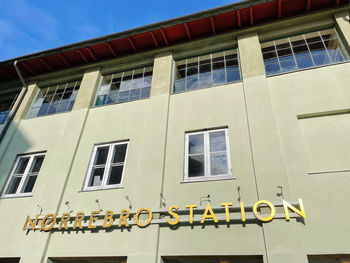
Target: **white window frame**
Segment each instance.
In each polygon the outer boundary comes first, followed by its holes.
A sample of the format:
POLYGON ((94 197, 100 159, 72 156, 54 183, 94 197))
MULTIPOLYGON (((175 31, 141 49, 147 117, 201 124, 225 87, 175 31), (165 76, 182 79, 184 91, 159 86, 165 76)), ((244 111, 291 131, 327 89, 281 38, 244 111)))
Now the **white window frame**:
MULTIPOLYGON (((18 155, 16 158, 15 163, 8 178, 2 194, 1 197, 17 197, 32 196, 32 192, 26 193, 21 193, 24 183, 29 175, 29 171, 32 166, 35 157, 40 156, 44 156, 44 159, 46 154, 44 153, 35 153, 37 154, 32 154, 18 155), (12 178, 21 158, 26 158, 26 156, 30 158, 23 174, 19 185, 16 191, 16 193, 12 194, 6 194, 12 178)), ((41 166, 40 169, 37 175, 38 178, 41 168, 41 166)), ((32 188, 34 189, 35 184, 32 188)))
POLYGON ((227 127, 222 129, 214 129, 202 131, 194 132, 185 132, 185 149, 184 172, 184 182, 207 181, 213 180, 217 180, 234 179, 232 175, 231 157, 230 152, 230 148, 228 132, 227 127), (221 131, 225 131, 226 147, 226 153, 228 170, 228 174, 216 175, 211 175, 210 158, 210 138, 209 134, 212 132, 218 132, 221 131), (188 177, 189 159, 189 154, 188 150, 189 142, 189 136, 198 134, 203 134, 204 138, 204 176, 192 177, 188 177))
MULTIPOLYGON (((128 151, 129 145, 129 141, 121 141, 123 142, 108 143, 104 144, 100 144, 94 145, 93 151, 90 160, 87 173, 83 187, 82 191, 89 191, 100 190, 118 188, 122 188, 124 175, 125 171, 126 162, 128 151), (116 145, 122 145, 124 144, 128 145, 127 146, 127 147, 123 164, 123 170, 121 178, 121 182, 119 184, 107 185, 107 181, 110 176, 111 167, 112 167, 111 163, 114 152, 114 149, 116 145), (100 186, 93 186, 89 187, 88 185, 91 178, 92 173, 95 159, 98 148, 102 147, 106 147, 109 146, 109 148, 106 163, 104 166, 105 168, 102 182, 100 186)), ((102 164, 101 167, 103 166, 102 164)))

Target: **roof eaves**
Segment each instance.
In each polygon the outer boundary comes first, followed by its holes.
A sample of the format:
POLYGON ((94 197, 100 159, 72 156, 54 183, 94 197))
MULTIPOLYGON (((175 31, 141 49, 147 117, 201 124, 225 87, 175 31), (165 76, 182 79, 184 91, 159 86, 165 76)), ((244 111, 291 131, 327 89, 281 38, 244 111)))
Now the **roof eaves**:
POLYGON ((127 37, 134 35, 156 30, 163 28, 195 20, 209 17, 224 13, 233 11, 265 3, 275 1, 273 0, 246 0, 235 3, 199 12, 184 16, 155 23, 144 26, 139 27, 116 33, 111 34, 93 39, 88 40, 75 43, 63 46, 57 48, 51 49, 15 58, 0 62, 0 67, 10 64, 14 63, 16 60, 20 62, 45 56, 52 55, 97 44, 103 43, 105 42, 127 37))

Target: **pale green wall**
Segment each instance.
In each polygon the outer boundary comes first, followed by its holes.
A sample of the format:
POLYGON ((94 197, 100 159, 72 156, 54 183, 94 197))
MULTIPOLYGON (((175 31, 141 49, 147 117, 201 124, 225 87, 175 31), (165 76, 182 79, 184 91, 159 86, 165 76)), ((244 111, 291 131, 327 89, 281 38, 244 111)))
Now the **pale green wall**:
MULTIPOLYGON (((2 188, 17 154, 47 150, 45 160, 31 197, 0 199, 1 216, 0 257, 21 256, 21 263, 46 262, 48 257, 115 256, 128 256, 128 262, 161 262, 160 256, 191 255, 264 255, 264 262, 307 262, 307 254, 350 254, 349 240, 348 207, 349 171, 334 172, 338 170, 350 170, 348 152, 350 142, 346 136, 350 130, 348 114, 300 119, 301 115, 350 109, 350 64, 346 63, 280 75, 266 78, 258 42, 284 31, 298 32, 336 24, 332 10, 302 18, 296 18, 177 46, 84 68, 85 72, 77 100, 72 112, 30 119, 24 118, 38 90, 34 80, 0 148, 0 188, 2 188), (241 194, 245 203, 253 203, 259 199, 279 201, 277 185, 282 185, 285 199, 295 202, 300 196, 304 200, 307 216, 304 222, 277 220, 262 225, 254 223, 212 226, 182 226, 176 230, 155 225, 142 229, 134 226, 130 231, 123 229, 91 231, 41 233, 37 231, 26 233, 21 230, 27 214, 33 216, 41 210, 36 205, 43 207, 42 214, 68 211, 64 203, 68 200, 74 213, 81 211, 87 213, 98 208, 95 199, 100 201, 102 210, 111 209, 116 212, 130 205, 124 196, 129 195, 134 210, 142 207, 159 208, 161 204, 160 193, 164 195, 167 206, 176 205, 183 208, 187 204, 199 204, 200 197, 210 194, 212 206, 228 201, 238 203, 237 185, 241 187, 241 194), (236 45, 238 44, 243 76, 242 82, 177 94, 170 94, 174 58, 236 45), (233 180, 183 183, 185 131, 228 126, 233 180), (125 68, 128 58, 130 67, 141 65, 143 57, 147 63, 154 57, 154 68, 151 97, 147 99, 95 108, 91 108, 100 78, 100 67, 104 70, 109 66, 125 68), (123 181, 123 188, 100 191, 81 192, 92 150, 94 144, 130 140, 123 181), (326 172, 330 173, 309 174, 309 172, 326 172)), ((338 28, 347 28, 336 15, 338 28)), ((41 76, 37 86, 42 87, 44 82, 41 76)), ((346 31, 342 34, 347 37, 350 32, 346 31)), ((54 78, 60 78, 57 72, 54 78)))

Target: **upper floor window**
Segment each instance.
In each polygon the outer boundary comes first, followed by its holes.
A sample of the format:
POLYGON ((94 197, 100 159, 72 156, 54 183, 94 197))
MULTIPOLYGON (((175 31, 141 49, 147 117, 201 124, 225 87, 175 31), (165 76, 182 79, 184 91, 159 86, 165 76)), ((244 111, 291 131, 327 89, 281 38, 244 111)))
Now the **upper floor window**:
POLYGON ((153 66, 117 73, 115 73, 103 76, 96 99, 95 106, 99 106, 103 105, 119 103, 136 100, 140 99, 149 98, 150 94, 153 66))
POLYGON ((177 61, 176 64, 176 73, 174 87, 174 93, 209 87, 219 85, 225 84, 241 80, 240 68, 236 50, 227 50, 229 51, 224 51, 201 56, 177 61))
POLYGON ((23 196, 30 194, 32 191, 38 175, 45 157, 45 154, 41 153, 36 154, 31 154, 18 156, 15 162, 15 164, 10 177, 5 187, 3 194, 4 197, 23 196))
POLYGON ((84 190, 92 190, 99 189, 114 188, 120 186, 122 182, 123 173, 124 169, 127 150, 128 142, 119 142, 117 143, 112 143, 100 145, 95 146, 92 154, 87 176, 84 185, 84 190))
POLYGON ((215 180, 220 179, 232 178, 228 134, 228 129, 219 129, 217 130, 213 130, 198 132, 186 133, 185 138, 185 181, 215 180))
POLYGON ((64 112, 71 111, 75 102, 81 82, 79 81, 72 81, 65 83, 61 84, 40 89, 39 93, 36 98, 36 99, 28 113, 29 118, 42 116, 54 114, 64 112))
POLYGON ((6 119, 7 119, 8 115, 12 108, 16 100, 18 95, 17 91, 12 92, 3 94, 0 94, 0 124, 1 124, 5 123, 6 119))
POLYGON ((344 61, 349 59, 348 55, 339 38, 334 28, 300 35, 281 39, 264 43, 261 44, 262 50, 266 73, 266 75, 270 75, 297 70, 331 64, 344 61))

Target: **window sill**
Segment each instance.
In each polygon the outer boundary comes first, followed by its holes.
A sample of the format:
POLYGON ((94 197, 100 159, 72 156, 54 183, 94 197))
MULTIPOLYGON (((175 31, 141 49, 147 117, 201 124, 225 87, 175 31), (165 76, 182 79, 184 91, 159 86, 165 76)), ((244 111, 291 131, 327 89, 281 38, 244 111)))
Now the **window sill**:
POLYGON ((116 187, 101 188, 85 189, 78 191, 78 193, 87 192, 100 191, 111 190, 120 189, 124 189, 124 187, 122 186, 114 186, 116 187))
POLYGON ((26 194, 10 195, 5 195, 0 197, 0 199, 6 199, 21 198, 26 197, 30 197, 34 196, 30 193, 31 194, 26 194))
POLYGON ((335 170, 319 171, 312 171, 308 172, 308 175, 326 174, 335 173, 346 173, 350 172, 350 169, 345 169, 347 170, 335 170))
POLYGON ((214 178, 209 177, 201 178, 190 179, 186 179, 180 182, 181 184, 192 183, 205 182, 218 181, 233 180, 237 178, 235 177, 231 176, 212 177, 214 178))
POLYGON ((330 66, 345 64, 350 63, 350 60, 347 60, 345 61, 334 63, 323 65, 312 67, 300 69, 284 72, 268 75, 266 73, 266 76, 267 78, 274 77, 291 73, 301 72, 302 71, 306 71, 310 70, 317 69, 330 66))

